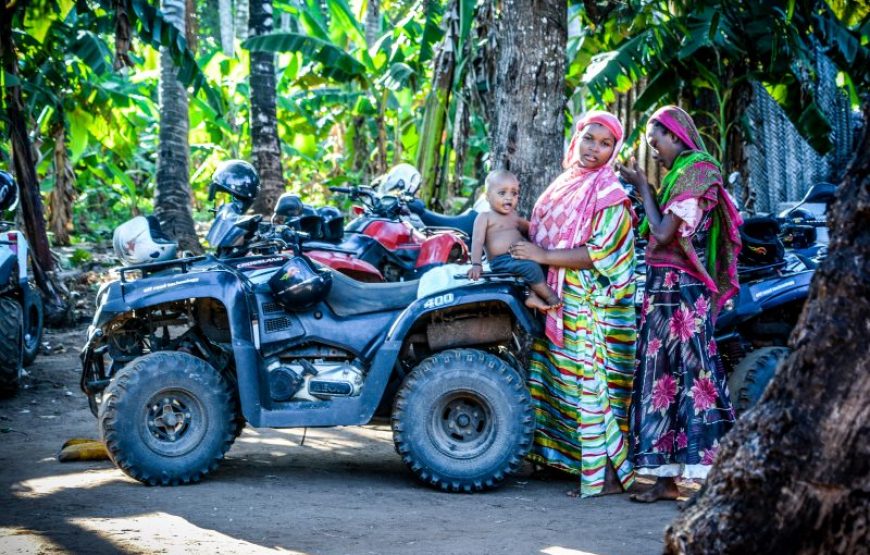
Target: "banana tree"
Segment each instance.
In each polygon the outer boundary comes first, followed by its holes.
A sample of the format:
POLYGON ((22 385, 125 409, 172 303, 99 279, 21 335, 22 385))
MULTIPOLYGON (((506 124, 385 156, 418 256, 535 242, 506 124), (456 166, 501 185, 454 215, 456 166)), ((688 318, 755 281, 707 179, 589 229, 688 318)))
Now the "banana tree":
POLYGON ((843 72, 848 83, 861 91, 867 84, 870 58, 863 33, 859 28, 867 13, 844 17, 847 7, 837 12, 826 2, 819 0, 781 0, 770 2, 707 0, 688 2, 670 2, 631 0, 612 9, 605 21, 587 20, 586 42, 577 52, 577 59, 590 61, 582 82, 600 104, 612 100, 614 91, 623 91, 641 79, 647 79, 646 88, 633 105, 636 112, 644 112, 661 103, 689 95, 706 104, 707 136, 728 169, 740 168, 740 157, 729 151, 729 133, 738 130, 752 80, 763 83, 808 142, 822 154, 831 148, 829 121, 816 102, 813 84, 816 45, 824 46, 843 72), (603 47, 608 51, 596 54, 603 47))
POLYGON ((434 17, 433 12, 421 12, 421 0, 408 7, 394 22, 385 21, 379 27, 385 29, 369 48, 363 26, 344 0, 309 1, 303 5, 283 4, 281 8, 291 15, 298 32, 278 32, 250 38, 241 45, 252 52, 280 53, 283 66, 279 89, 291 91, 285 96, 279 96, 278 106, 284 118, 293 119, 293 129, 279 117, 279 126, 293 135, 287 148, 294 154, 313 155, 311 137, 321 137, 336 125, 342 130, 328 140, 335 142, 340 138, 356 145, 372 145, 365 157, 362 173, 379 173, 385 170, 392 151, 394 162, 399 143, 405 144, 403 135, 414 130, 414 91, 425 72, 426 59, 420 56, 438 38, 432 34, 432 26, 419 21, 421 13, 434 17), (391 137, 400 139, 391 147, 391 137))

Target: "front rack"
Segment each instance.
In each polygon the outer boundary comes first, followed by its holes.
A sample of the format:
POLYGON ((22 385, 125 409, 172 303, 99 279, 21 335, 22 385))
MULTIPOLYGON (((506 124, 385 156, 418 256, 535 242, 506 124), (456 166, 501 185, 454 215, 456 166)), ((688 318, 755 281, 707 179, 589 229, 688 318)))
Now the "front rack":
POLYGON ((143 277, 174 267, 178 267, 182 273, 187 273, 191 265, 198 262, 212 258, 208 255, 199 256, 142 264, 121 268, 119 271, 121 283, 127 283, 126 274, 133 272, 141 272, 143 277))

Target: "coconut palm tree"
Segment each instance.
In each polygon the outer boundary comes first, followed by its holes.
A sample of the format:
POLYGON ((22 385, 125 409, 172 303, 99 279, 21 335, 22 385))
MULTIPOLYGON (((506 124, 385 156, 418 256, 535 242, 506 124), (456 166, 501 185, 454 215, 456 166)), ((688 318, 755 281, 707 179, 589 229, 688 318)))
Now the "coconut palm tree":
MULTIPOLYGON (((180 248, 196 253, 202 252, 193 224, 188 135, 189 123, 187 90, 178 80, 178 70, 169 48, 165 46, 160 48, 160 91, 159 96, 160 124, 154 211, 167 233, 178 241, 180 248)), ((167 21, 183 35, 186 27, 186 0, 162 0, 162 11, 167 21)))
MULTIPOLYGON (((284 192, 284 182, 281 158, 281 149, 277 128, 276 85, 274 54, 270 52, 255 51, 250 54, 251 133, 253 162, 260 175, 261 191, 253 207, 255 211, 264 214, 271 214, 278 197, 284 192)), ((249 32, 254 37, 269 34, 274 30, 272 0, 250 0, 249 32)))

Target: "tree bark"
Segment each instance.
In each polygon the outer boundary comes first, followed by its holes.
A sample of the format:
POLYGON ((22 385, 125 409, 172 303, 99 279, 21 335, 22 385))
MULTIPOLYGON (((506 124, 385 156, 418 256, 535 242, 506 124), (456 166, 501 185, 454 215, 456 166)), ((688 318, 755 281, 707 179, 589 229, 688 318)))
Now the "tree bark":
POLYGON ((567 10, 565 2, 557 0, 504 0, 498 18, 497 27, 498 47, 492 132, 492 169, 506 169, 516 174, 521 185, 520 211, 527 216, 541 191, 560 173, 564 147, 565 57, 567 25, 567 10))
MULTIPOLYGON (((250 52, 251 130, 253 163, 261 179, 261 190, 253 206, 255 212, 270 216, 278 197, 284 192, 285 187, 281 162, 281 149, 277 130, 276 85, 274 62, 274 54, 266 52, 250 52)), ((251 0, 250 5, 250 31, 253 36, 271 33, 273 29, 272 4, 271 0, 251 0)))
POLYGON ((234 32, 233 23, 232 0, 219 0, 220 39, 222 52, 228 57, 234 57, 234 32))
MULTIPOLYGON (((832 237, 829 254, 814 277, 807 305, 791 338, 795 351, 781 366, 758 405, 728 434, 702 493, 665 533, 665 553, 866 553, 870 544, 870 404, 870 351, 866 345, 870 324, 870 153, 870 137, 865 126, 864 136, 829 215, 832 237)), ((865 104, 865 122, 870 115, 869 104, 865 104)))
MULTIPOLYGON (((178 70, 167 47, 160 47, 160 73, 159 96, 160 124, 154 213, 160 221, 163 231, 178 242, 180 248, 198 254, 203 251, 195 232, 192 210, 193 199, 189 179, 189 147, 188 140, 189 120, 187 92, 177 78, 178 70)), ((167 20, 183 34, 185 29, 186 0, 163 0, 162 9, 167 20)))
POLYGON ((249 37, 249 28, 250 6, 249 0, 235 0, 235 12, 234 31, 237 39, 243 41, 249 37))

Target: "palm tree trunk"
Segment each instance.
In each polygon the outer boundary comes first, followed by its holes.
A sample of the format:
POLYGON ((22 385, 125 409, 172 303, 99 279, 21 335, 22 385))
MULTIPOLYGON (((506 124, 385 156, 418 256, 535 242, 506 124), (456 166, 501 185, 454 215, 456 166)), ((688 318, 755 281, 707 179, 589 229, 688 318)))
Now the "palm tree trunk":
POLYGON ((249 28, 250 6, 249 0, 235 0, 235 16, 234 29, 236 38, 243 42, 249 35, 249 28))
MULTIPOLYGON (((870 183, 870 134, 865 126, 864 137, 829 214, 832 234, 829 254, 815 276, 805 309, 789 341, 797 348, 778 370, 758 405, 734 427, 723 443, 716 462, 701 493, 666 531, 665 553, 867 553, 870 506, 870 430, 867 401, 870 397, 870 351, 867 347, 867 324, 870 311, 870 183)), ((864 107, 865 122, 870 114, 870 103, 864 107)))
MULTIPOLYGON (((159 97, 160 123, 155 202, 154 213, 160 221, 164 231, 178 242, 181 249, 197 253, 202 252, 194 227, 192 211, 192 193, 189 181, 189 149, 188 140, 189 120, 187 92, 178 80, 178 70, 167 47, 160 47, 160 74, 159 97)), ((162 9, 167 20, 183 34, 185 30, 186 0, 163 0, 162 9)))
POLYGON ((527 215, 540 193, 560 173, 564 144, 564 109, 566 101, 564 89, 567 10, 565 2, 558 0, 503 0, 497 26, 498 47, 492 132, 492 169, 508 169, 516 174, 522 186, 520 210, 527 215))
POLYGON ((220 31, 221 49, 226 56, 232 58, 234 55, 234 30, 233 23, 232 0, 219 0, 219 11, 220 31))
MULTIPOLYGON (((284 182, 281 161, 281 149, 277 131, 276 84, 274 61, 274 54, 266 52, 250 52, 251 127, 252 151, 254 165, 260 175, 261 189, 253 207, 256 212, 266 215, 271 214, 278 197, 284 192, 284 182)), ((271 33, 273 29, 272 0, 253 0, 250 4, 249 28, 253 36, 271 33)))

